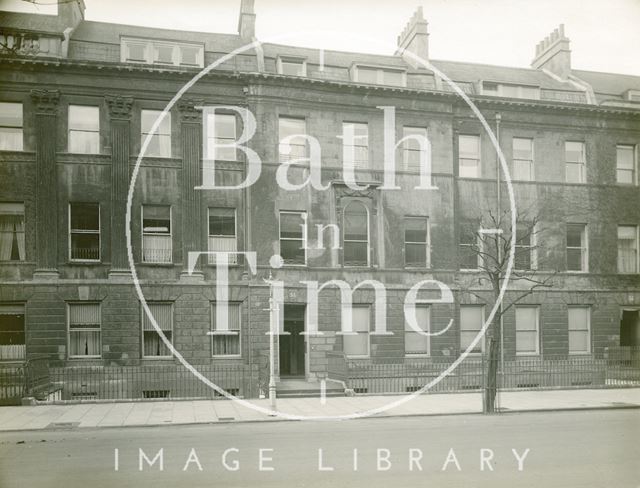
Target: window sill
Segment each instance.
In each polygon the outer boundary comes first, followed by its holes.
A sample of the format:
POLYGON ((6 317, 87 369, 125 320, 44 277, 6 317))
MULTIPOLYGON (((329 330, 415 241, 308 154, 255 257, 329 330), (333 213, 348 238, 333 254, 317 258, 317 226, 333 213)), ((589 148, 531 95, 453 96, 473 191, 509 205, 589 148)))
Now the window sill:
POLYGON ((97 265, 102 264, 102 260, 70 260, 65 264, 70 265, 97 265))
POLYGON ((211 357, 211 359, 218 360, 241 360, 243 356, 239 355, 215 355, 211 357))
POLYGON ((101 360, 103 356, 69 356, 67 359, 71 361, 76 361, 95 360, 101 360))
POLYGON ((540 358, 540 353, 538 352, 532 353, 534 352, 522 352, 520 353, 516 352, 516 357, 519 358, 529 358, 536 359, 540 358))
POLYGON ((174 267, 176 263, 170 262, 165 263, 161 263, 147 262, 143 261, 138 263, 138 265, 146 266, 159 267, 174 267))
POLYGON ((153 361, 151 362, 160 361, 169 361, 174 359, 174 357, 172 356, 142 356, 141 360, 146 361, 153 361))
POLYGON ((426 353, 418 354, 409 354, 405 353, 404 357, 406 358, 404 359, 420 359, 429 358, 431 357, 430 354, 426 353))

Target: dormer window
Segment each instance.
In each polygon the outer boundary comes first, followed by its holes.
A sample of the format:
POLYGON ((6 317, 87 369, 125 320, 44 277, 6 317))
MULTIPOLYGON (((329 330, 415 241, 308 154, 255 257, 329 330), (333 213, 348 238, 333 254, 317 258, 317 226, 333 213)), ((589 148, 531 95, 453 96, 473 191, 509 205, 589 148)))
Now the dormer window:
POLYGON ((278 74, 289 76, 294 76, 303 77, 307 75, 306 60, 302 58, 288 57, 280 57, 280 55, 277 59, 277 70, 278 74))
POLYGON ((404 87, 406 86, 406 71, 402 69, 394 68, 372 66, 354 65, 351 70, 351 75, 352 81, 365 84, 373 84, 404 87))
POLYGON ((538 99, 540 98, 540 87, 534 86, 501 83, 484 81, 482 84, 482 94, 484 95, 497 96, 509 98, 538 99))
POLYGON ((171 66, 203 67, 204 63, 204 48, 201 44, 141 39, 123 38, 121 41, 121 61, 124 62, 171 66))

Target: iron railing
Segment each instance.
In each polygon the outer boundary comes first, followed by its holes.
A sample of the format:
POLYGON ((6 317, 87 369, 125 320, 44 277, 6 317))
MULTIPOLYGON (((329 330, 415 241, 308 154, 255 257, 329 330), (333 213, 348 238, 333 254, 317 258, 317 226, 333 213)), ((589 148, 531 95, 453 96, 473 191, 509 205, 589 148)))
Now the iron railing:
MULTIPOLYGON (((495 364, 497 371, 496 386, 500 389, 602 388, 611 387, 640 387, 640 348, 620 348, 609 348, 602 353, 583 356, 555 357, 520 357, 495 364)), ((454 363, 452 358, 410 358, 400 361, 346 360, 348 379, 346 385, 357 393, 396 393, 416 391, 433 381, 454 363)), ((430 392, 479 391, 485 387, 489 361, 486 356, 469 356, 439 381, 429 388, 430 392)))
MULTIPOLYGON (((60 400, 65 401, 106 400, 188 399, 203 399, 224 398, 224 396, 208 385, 182 365, 176 364, 156 365, 126 366, 81 365, 56 368, 50 368, 51 382, 61 387, 60 400)), ((258 372, 258 365, 224 365, 209 364, 193 366, 203 377, 232 395, 248 398, 257 396, 258 372)))

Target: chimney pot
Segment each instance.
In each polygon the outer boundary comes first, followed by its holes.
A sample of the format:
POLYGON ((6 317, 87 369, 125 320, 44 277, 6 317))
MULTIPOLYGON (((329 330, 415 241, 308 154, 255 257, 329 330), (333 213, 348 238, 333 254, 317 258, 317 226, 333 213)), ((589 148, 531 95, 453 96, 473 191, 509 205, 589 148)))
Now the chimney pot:
POLYGON ((536 45, 535 52, 535 57, 531 64, 534 69, 545 69, 563 79, 567 79, 571 72, 570 48, 569 50, 570 41, 565 35, 564 28, 564 24, 561 24, 540 42, 536 45))

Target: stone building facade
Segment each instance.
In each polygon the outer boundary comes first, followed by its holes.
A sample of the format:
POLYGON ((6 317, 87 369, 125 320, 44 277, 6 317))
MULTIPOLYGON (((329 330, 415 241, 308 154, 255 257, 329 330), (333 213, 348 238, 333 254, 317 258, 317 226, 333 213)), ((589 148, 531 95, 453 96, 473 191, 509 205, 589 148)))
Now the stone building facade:
MULTIPOLYGON (((296 376, 312 381, 329 377, 333 357, 360 364, 428 362, 455 358, 467 347, 494 304, 481 272, 469 268, 465 225, 492 211, 508 210, 508 187, 492 140, 473 111, 441 74, 451 79, 474 102, 495 135, 510 169, 515 203, 537 220, 536 242, 526 242, 527 264, 539 277, 553 275, 553 287, 536 290, 506 312, 503 322, 504 359, 586 356, 640 343, 640 302, 638 148, 640 141, 640 77, 574 70, 571 66, 569 41, 561 27, 538 45, 531 69, 430 60, 427 24, 418 10, 398 39, 399 53, 391 56, 326 51, 265 43, 244 51, 213 68, 180 98, 161 121, 158 117, 177 92, 203 68, 255 39, 253 1, 242 1, 238 35, 172 31, 84 20, 84 3, 60 2, 57 17, 1 12, 0 185, 0 360, 15 361, 45 355, 52 365, 64 367, 153 367, 177 363, 145 316, 132 282, 127 246, 127 230, 140 286, 164 334, 187 361, 199 367, 264 367, 269 348, 269 276, 284 283, 283 329, 293 334, 277 339, 279 375, 296 376), (239 113, 224 110, 215 134, 204 131, 202 106, 246 107, 255 117, 258 127, 247 145, 261 157, 261 175, 253 185, 242 189, 198 190, 203 174, 203 138, 231 141, 245 130, 239 113), (387 335, 373 335, 376 295, 367 285, 354 291, 354 335, 341 335, 341 298, 335 286, 321 291, 318 326, 323 335, 303 335, 308 280, 323 283, 339 279, 353 286, 365 280, 377 280, 386 288, 387 335), (323 189, 284 190, 276 182, 278 168, 293 155, 307 155, 309 145, 294 137, 288 156, 279 139, 302 131, 320 141, 323 189), (418 189, 420 148, 407 141, 397 147, 396 190, 384 190, 384 109, 394 106, 396 142, 410 134, 426 134, 431 150, 433 190, 418 189), (230 327, 236 335, 216 335, 216 265, 204 255, 190 273, 187 253, 206 250, 256 252, 256 271, 241 256, 229 266, 230 327), (438 280, 453 289, 454 303, 435 303, 418 311, 418 322, 436 332, 454 320, 446 333, 425 338, 406 326, 402 307, 407 291, 421 280, 438 280), (355 155, 356 179, 368 188, 356 191, 345 184, 343 161, 348 151, 355 155), (128 187, 144 140, 159 120, 137 172, 127 229, 128 187), (355 130, 354 146, 345 149, 344 130, 355 130), (434 70, 422 66, 402 48, 430 62, 434 70), (284 257, 284 267, 273 268, 273 255, 284 257)), ((216 180, 225 186, 238 185, 248 173, 245 153, 227 150, 216 162, 216 180)), ((310 168, 300 163, 288 169, 291 182, 307 178, 310 168)), ((249 397, 258 391, 245 386, 223 385, 249 397)), ((506 297, 516 297, 524 284, 513 284, 506 297)))

